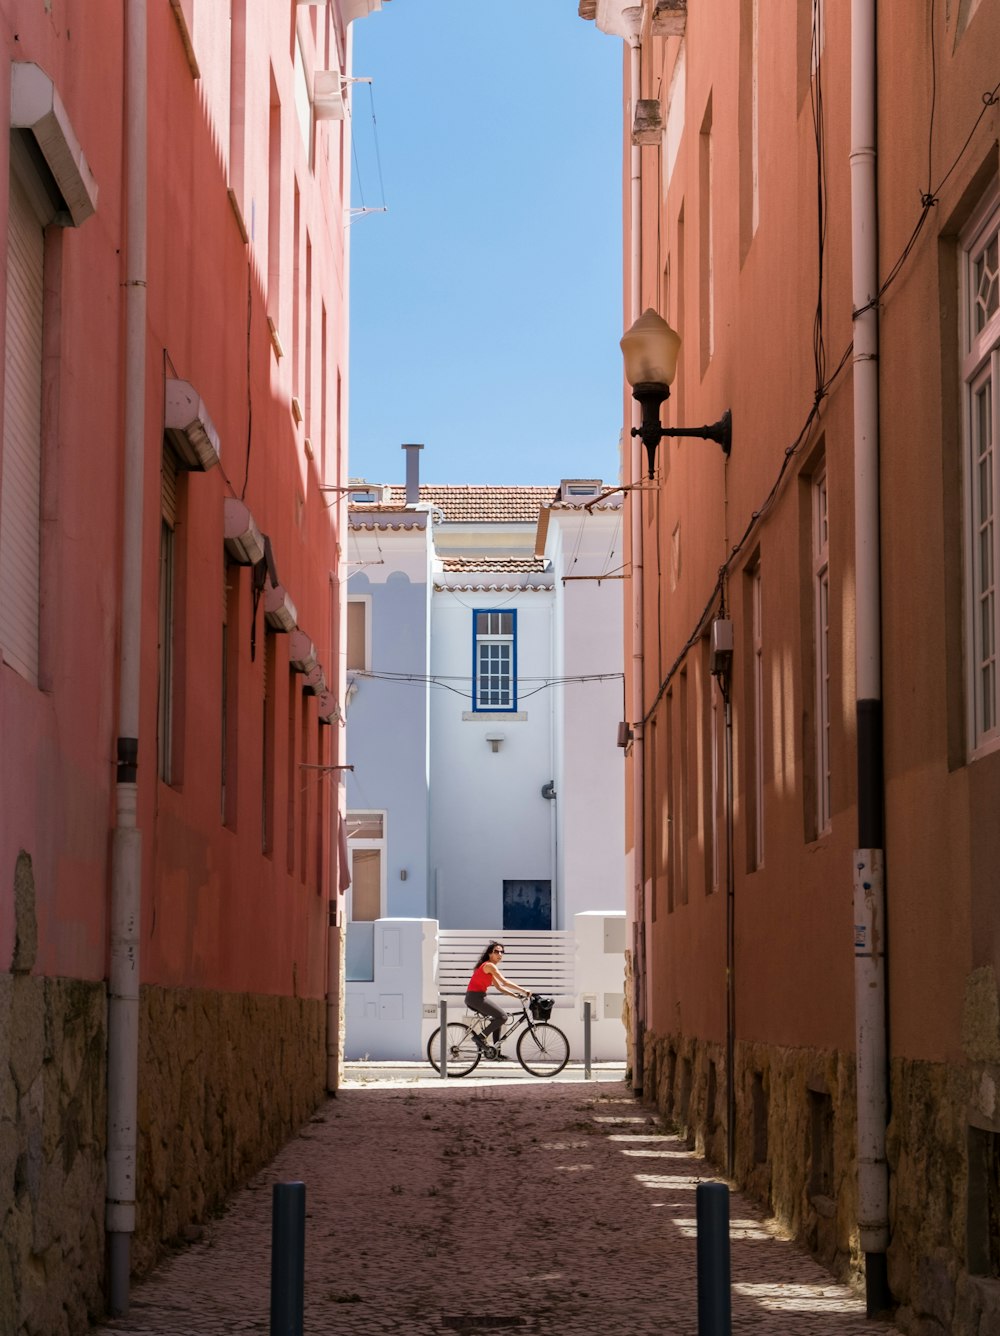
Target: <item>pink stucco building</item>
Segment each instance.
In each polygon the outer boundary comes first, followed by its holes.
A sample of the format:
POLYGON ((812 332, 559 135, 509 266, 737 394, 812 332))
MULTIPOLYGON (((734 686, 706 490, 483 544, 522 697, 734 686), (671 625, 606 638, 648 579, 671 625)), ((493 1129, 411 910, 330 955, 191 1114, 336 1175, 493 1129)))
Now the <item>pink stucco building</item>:
POLYGON ((958 1336, 1000 1329, 1000 1004, 998 636, 997 381, 1000 354, 997 0, 877 4, 871 0, 581 0, 580 14, 625 44, 626 327, 651 307, 683 340, 663 424, 699 427, 732 410, 732 449, 685 436, 656 442, 651 480, 637 439, 629 462, 628 783, 633 989, 633 1083, 837 1270, 864 1280, 871 1309, 893 1302, 904 1330, 958 1336))
POLYGON ((80 1330, 88 1311, 127 1304, 129 1278, 271 1152, 336 1081, 339 1028, 343 650, 339 533, 345 518, 348 124, 350 22, 379 8, 378 0, 255 6, 244 0, 51 0, 33 5, 1 0, 0 104, 10 112, 0 179, 3 213, 0 499, 0 1329, 15 1332, 80 1330))

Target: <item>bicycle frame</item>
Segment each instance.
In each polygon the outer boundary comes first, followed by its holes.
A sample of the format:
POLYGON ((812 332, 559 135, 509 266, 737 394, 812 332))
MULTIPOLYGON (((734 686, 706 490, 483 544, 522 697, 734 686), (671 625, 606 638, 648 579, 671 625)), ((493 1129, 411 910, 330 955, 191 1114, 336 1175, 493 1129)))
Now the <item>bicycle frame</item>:
POLYGON ((569 1058, 569 1043, 565 1034, 549 1020, 535 1020, 530 1014, 530 999, 521 999, 520 1012, 504 1020, 498 1042, 494 1044, 486 1039, 485 1032, 495 1024, 495 1018, 467 1011, 462 1020, 448 1022, 446 1036, 443 1040, 440 1028, 432 1033, 427 1043, 427 1056, 433 1068, 440 1071, 439 1056, 440 1043, 446 1042, 451 1056, 448 1060, 448 1075, 463 1076, 473 1070, 481 1059, 498 1059, 506 1056, 500 1051, 500 1043, 520 1031, 516 1046, 516 1059, 529 1074, 542 1077, 556 1074, 564 1068, 569 1058))
MULTIPOLYGON (((497 1046, 519 1030, 526 1023, 530 1030, 534 1030, 534 1023, 530 1014, 527 1000, 521 998, 520 1002, 521 1010, 520 1014, 513 1017, 508 1017, 501 1030, 500 1036, 496 1042, 497 1046)), ((485 1040, 485 1030, 494 1023, 489 1017, 467 1010, 465 1014, 465 1019, 473 1033, 484 1039, 484 1043, 490 1046, 490 1041, 485 1040)))

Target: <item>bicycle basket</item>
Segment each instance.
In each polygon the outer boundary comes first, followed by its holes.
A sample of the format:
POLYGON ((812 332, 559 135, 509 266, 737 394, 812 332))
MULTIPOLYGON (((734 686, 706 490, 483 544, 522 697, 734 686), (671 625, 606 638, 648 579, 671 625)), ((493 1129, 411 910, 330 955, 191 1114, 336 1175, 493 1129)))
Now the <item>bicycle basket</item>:
POLYGON ((554 1005, 554 997, 533 994, 530 1003, 530 1011, 533 1019, 539 1021, 549 1021, 554 1005))

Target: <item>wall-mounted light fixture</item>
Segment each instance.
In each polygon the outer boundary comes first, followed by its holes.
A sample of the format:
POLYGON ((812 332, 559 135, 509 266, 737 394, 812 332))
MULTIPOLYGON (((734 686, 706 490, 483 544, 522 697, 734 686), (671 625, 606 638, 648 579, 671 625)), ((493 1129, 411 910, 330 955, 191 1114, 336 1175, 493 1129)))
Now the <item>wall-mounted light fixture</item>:
POLYGON ((501 745, 505 739, 505 735, 501 733, 486 734, 486 740, 492 752, 495 754, 500 750, 501 745))
POLYGON ((696 437, 716 441, 728 457, 731 447, 731 414, 728 409, 716 423, 696 428, 677 427, 665 428, 660 425, 661 404, 669 397, 671 385, 676 374, 677 358, 681 342, 680 336, 650 307, 635 322, 620 341, 625 363, 625 375, 642 410, 641 426, 632 429, 632 436, 640 435, 648 457, 649 477, 654 478, 655 449, 663 437, 696 437))

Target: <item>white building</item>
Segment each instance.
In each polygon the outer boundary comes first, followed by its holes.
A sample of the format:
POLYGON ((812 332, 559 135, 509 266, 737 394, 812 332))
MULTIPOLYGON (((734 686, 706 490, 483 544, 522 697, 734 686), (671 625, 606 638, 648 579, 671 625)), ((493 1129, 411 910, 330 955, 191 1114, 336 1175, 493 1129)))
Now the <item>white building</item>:
POLYGON ((353 879, 348 903, 347 1056, 418 1057, 437 1010, 450 952, 472 950, 471 941, 447 937, 459 931, 506 937, 511 978, 543 967, 518 956, 519 946, 550 933, 553 952, 566 958, 562 979, 555 1019, 568 1032, 578 1029, 583 997, 593 1003, 595 1056, 624 1054, 621 1014, 624 935, 623 785, 606 782, 618 771, 617 726, 622 716, 621 494, 603 497, 600 480, 565 481, 557 487, 419 486, 417 446, 407 446, 407 488, 359 483, 350 496, 349 615, 348 826, 353 879), (581 941, 598 940, 600 961, 582 960, 581 941), (594 938, 594 922, 580 932, 577 915, 608 919, 594 938))

